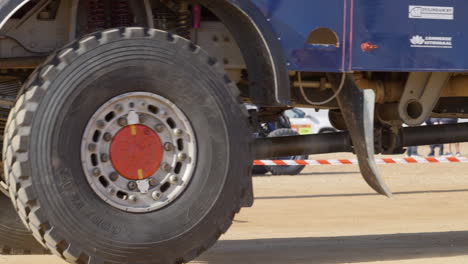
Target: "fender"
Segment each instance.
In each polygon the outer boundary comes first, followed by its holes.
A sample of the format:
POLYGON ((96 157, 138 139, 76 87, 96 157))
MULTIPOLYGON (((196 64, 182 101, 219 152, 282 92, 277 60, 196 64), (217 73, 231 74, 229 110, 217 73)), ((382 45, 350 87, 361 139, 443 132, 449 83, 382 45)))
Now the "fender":
MULTIPOLYGON (((281 46, 272 27, 257 6, 255 6, 251 0, 198 0, 199 3, 209 9, 223 21, 236 40, 246 61, 251 88, 250 96, 256 104, 268 106, 285 106, 290 104, 291 93, 287 65, 281 46)), ((14 13, 30 0, 0 0, 0 29, 14 13)))
POLYGON ((259 8, 250 0, 198 0, 198 2, 212 11, 216 16, 220 18, 236 40, 244 56, 246 62, 252 89, 250 95, 256 104, 283 106, 290 104, 290 83, 286 60, 280 43, 272 25, 268 21, 259 8))
POLYGON ((0 29, 1 29, 9 18, 18 10, 30 0, 3 0, 1 1, 0 2, 0 29))

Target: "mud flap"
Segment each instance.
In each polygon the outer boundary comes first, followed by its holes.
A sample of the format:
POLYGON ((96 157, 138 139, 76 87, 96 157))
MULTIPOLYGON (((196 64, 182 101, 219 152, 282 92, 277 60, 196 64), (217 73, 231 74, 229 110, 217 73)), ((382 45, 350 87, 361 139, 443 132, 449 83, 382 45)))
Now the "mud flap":
POLYGON ((382 178, 376 166, 374 155, 374 121, 375 93, 371 90, 364 90, 359 88, 355 83, 354 78, 351 74, 347 74, 343 89, 337 98, 340 108, 352 141, 354 151, 358 158, 360 169, 363 177, 370 187, 379 193, 390 197, 393 195, 382 178))

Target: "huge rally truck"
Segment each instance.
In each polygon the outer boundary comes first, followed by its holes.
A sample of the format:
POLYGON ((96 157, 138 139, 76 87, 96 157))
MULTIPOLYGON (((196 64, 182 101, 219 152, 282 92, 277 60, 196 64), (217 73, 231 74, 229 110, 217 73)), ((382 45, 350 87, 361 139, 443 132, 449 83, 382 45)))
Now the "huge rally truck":
POLYGON ((240 209, 253 203, 251 170, 254 159, 337 152, 352 152, 357 155, 363 178, 378 193, 391 197, 391 190, 383 181, 374 161, 375 153, 402 154, 408 146, 468 141, 467 124, 418 126, 430 117, 466 117, 468 112, 468 42, 467 25, 468 2, 463 0, 170 0, 0 0, 0 122, 3 169, 1 180, 0 250, 5 254, 51 252, 71 263, 82 264, 121 263, 186 263, 209 249, 230 226, 235 215, 240 209), (338 132, 273 138, 254 138, 260 124, 275 121, 287 110, 295 107, 329 109, 329 119, 338 132), (248 111, 245 104, 255 105, 259 111, 248 111))

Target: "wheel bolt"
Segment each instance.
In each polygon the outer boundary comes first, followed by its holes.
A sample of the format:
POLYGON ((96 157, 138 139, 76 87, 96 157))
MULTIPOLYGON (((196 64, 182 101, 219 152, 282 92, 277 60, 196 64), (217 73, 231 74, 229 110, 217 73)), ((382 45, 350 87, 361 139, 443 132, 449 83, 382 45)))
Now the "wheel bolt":
POLYGON ((137 201, 137 197, 133 195, 130 195, 128 198, 128 200, 132 202, 136 202, 137 201))
POLYGON ((101 153, 101 161, 104 162, 108 162, 109 158, 108 155, 103 153, 102 155, 101 153))
POLYGON ((115 106, 115 110, 119 112, 122 112, 123 110, 123 106, 119 104, 115 106))
POLYGON ((178 156, 178 160, 181 161, 185 161, 188 157, 186 153, 179 153, 178 156))
POLYGON ((170 182, 174 184, 178 182, 179 180, 178 176, 174 175, 172 175, 172 177, 171 175, 169 179, 170 181, 170 182))
POLYGON ((103 139, 108 142, 112 140, 112 135, 110 133, 106 133, 103 135, 103 139))
POLYGON ((100 176, 101 172, 99 168, 95 168, 92 170, 92 174, 95 176, 100 176))
POLYGON ((96 149, 96 144, 89 144, 88 146, 88 150, 91 151, 95 151, 96 149))
POLYGON ((114 194, 116 192, 115 189, 111 188, 109 188, 108 191, 109 194, 114 194))
POLYGON ((126 118, 119 118, 118 120, 118 124, 123 127, 126 126, 127 126, 128 123, 126 118))
POLYGON ((163 132, 165 127, 163 126, 165 125, 159 124, 157 126, 156 124, 155 130, 159 133, 163 132))
POLYGON ((147 119, 147 117, 143 115, 139 115, 139 121, 140 123, 144 123, 147 119))
POLYGON ((152 198, 157 201, 158 200, 160 199, 162 195, 161 192, 157 191, 154 191, 152 194, 152 198))
POLYGON ((175 128, 174 133, 176 136, 181 136, 183 133, 184 132, 180 129, 176 129, 175 128))
POLYGON ((96 123, 97 127, 99 128, 103 128, 105 126, 105 122, 102 120, 98 120, 96 123))
POLYGON ((137 186, 136 182, 132 181, 130 181, 127 186, 129 190, 134 190, 138 187, 137 186))
POLYGON ((168 142, 164 144, 164 149, 167 151, 172 151, 173 149, 173 144, 169 142, 168 142))
POLYGON ((109 178, 111 181, 115 181, 117 180, 119 176, 116 172, 112 172, 111 174, 110 172, 109 178))
POLYGON ((171 167, 169 164, 165 163, 162 165, 163 170, 166 172, 170 172, 172 168, 171 167))
POLYGON ((154 178, 150 178, 149 181, 150 186, 156 186, 157 184, 157 180, 154 178))

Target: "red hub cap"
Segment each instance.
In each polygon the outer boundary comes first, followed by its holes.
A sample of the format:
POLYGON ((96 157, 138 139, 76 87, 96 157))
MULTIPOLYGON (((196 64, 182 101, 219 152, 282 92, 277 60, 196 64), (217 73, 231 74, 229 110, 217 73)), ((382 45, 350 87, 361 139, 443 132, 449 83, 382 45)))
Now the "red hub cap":
POLYGON ((130 180, 142 180, 148 178, 156 172, 160 166, 163 158, 163 147, 159 136, 150 128, 144 125, 130 125, 121 129, 114 137, 110 147, 110 156, 113 166, 120 175, 130 180))

